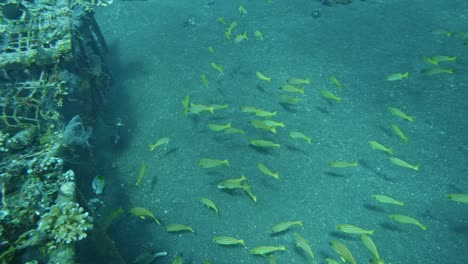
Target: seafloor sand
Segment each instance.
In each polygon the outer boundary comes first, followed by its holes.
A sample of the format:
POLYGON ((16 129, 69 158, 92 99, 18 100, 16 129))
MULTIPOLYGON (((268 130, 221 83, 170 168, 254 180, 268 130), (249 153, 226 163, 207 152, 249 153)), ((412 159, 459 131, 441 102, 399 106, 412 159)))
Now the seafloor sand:
POLYGON ((109 7, 97 9, 97 18, 111 50, 110 61, 116 83, 109 95, 109 109, 113 116, 122 118, 125 124, 121 146, 95 142, 107 159, 102 166, 107 185, 100 214, 105 215, 121 206, 126 210, 140 205, 152 211, 164 224, 179 223, 193 227, 197 233, 170 234, 150 220, 146 221, 127 214, 114 222, 109 232, 126 259, 130 260, 145 250, 166 251, 170 254, 155 263, 170 263, 175 256, 182 254, 185 263, 201 263, 208 258, 213 263, 267 263, 268 259, 250 255, 248 250, 261 245, 285 245, 288 251, 275 253, 278 263, 308 263, 308 257, 295 248, 293 233, 298 232, 309 241, 319 263, 324 263, 327 257, 339 258, 329 245, 332 240, 339 240, 348 246, 358 263, 367 263, 371 256, 358 237, 339 233, 334 226, 345 223, 376 230, 373 239, 385 263, 468 264, 468 205, 448 201, 446 193, 468 193, 467 171, 468 139, 466 135, 468 100, 467 47, 460 39, 432 34, 431 31, 442 28, 455 32, 468 31, 468 2, 459 0, 373 1, 358 1, 346 6, 325 7, 316 1, 222 1, 207 6, 204 1, 149 0, 145 1, 117 1, 109 7), (275 120, 283 121, 286 127, 274 134, 253 128, 249 123, 254 117, 239 111, 244 104, 279 112, 275 120), (311 84, 305 86, 305 93, 296 107, 286 108, 279 104, 280 86, 290 77, 311 77, 311 84), (441 65, 456 70, 453 75, 425 76, 419 71, 430 66, 421 57, 436 55, 457 56, 457 63, 441 65), (229 109, 217 111, 214 115, 184 116, 181 101, 189 94, 193 102, 203 104, 229 104, 229 109), (259 201, 255 204, 243 191, 225 192, 216 188, 219 181, 245 175, 259 201), (376 140, 394 149, 395 156, 421 166, 418 172, 389 164, 387 154, 370 149, 368 140, 376 140), (228 24, 235 19, 239 25, 232 31, 234 35, 247 32, 248 40, 238 44, 224 39, 225 26, 215 21, 223 16, 228 24), (223 135, 207 130, 207 123, 229 123, 246 131, 246 135, 223 135), (276 236, 268 235, 269 228, 280 221, 303 220, 304 226, 276 236), (211 241, 215 235, 228 235, 244 239, 248 248, 218 246, 211 241), (265 138, 281 144, 281 149, 263 152, 249 146, 248 139, 265 138), (387 217, 394 213, 409 215, 429 226, 427 232, 413 225, 398 224, 387 217), (198 167, 199 158, 229 159, 232 167, 208 170, 198 167), (405 207, 382 205, 370 198, 370 194, 385 194, 405 202, 405 207), (334 160, 361 161, 358 168, 332 169, 327 163, 334 160), (416 118, 411 124, 392 115, 386 109, 391 106, 399 108, 416 118), (220 218, 199 203, 199 196, 209 197, 219 206, 220 218), (258 161, 281 173, 279 181, 262 174, 256 167, 258 161), (295 129, 313 137, 313 144, 292 140, 287 134, 295 129), (344 99, 339 103, 328 103, 319 93, 320 88, 335 92, 344 99), (166 147, 150 152, 148 146, 164 135, 173 139, 166 147), (407 145, 391 131, 390 123, 397 123, 410 139, 407 145), (149 167, 140 187, 135 187, 136 177, 143 160, 149 167), (395 82, 384 81, 387 74, 409 72, 409 79, 395 82), (270 83, 260 81, 254 76, 258 70, 273 78, 270 83), (342 92, 327 81, 332 75, 344 85, 342 92), (213 62, 223 65, 224 73, 222 77, 209 65, 213 62), (243 19, 237 10, 242 3, 249 12, 243 19), (203 87, 200 74, 206 74, 210 88, 203 87), (255 40, 254 30, 263 32, 264 41, 255 40), (314 18, 310 15, 314 9, 321 9, 321 18, 314 18), (216 53, 207 51, 211 45, 216 53))

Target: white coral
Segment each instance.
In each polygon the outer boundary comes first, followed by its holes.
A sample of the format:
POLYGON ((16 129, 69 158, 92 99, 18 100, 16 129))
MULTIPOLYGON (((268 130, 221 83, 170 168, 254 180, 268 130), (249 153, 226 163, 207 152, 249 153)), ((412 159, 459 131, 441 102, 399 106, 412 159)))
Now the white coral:
POLYGON ((56 204, 51 207, 49 212, 43 215, 38 225, 38 230, 46 234, 49 238, 54 240, 56 244, 64 243, 68 244, 74 241, 81 240, 87 236, 86 232, 92 228, 92 219, 87 212, 84 212, 84 209, 74 202, 56 204))

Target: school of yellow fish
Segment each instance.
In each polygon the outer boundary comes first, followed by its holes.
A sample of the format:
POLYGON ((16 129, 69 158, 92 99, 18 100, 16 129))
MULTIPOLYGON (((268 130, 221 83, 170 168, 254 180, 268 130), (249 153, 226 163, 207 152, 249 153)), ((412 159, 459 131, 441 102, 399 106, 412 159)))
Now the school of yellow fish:
MULTIPOLYGON (((261 105, 251 106, 244 106, 236 110, 247 115, 252 115, 256 118, 249 121, 249 125, 261 131, 275 135, 282 130, 288 130, 288 125, 281 121, 275 119, 279 112, 262 109, 261 105)), ((265 149, 278 152, 282 145, 281 141, 248 136, 242 127, 247 125, 230 123, 212 123, 206 124, 206 128, 214 133, 235 134, 243 135, 246 139, 246 143, 256 150, 265 149)), ((224 17, 220 17, 216 20, 225 31, 219 35, 235 45, 243 45, 250 41, 269 41, 258 29, 246 31, 237 29, 242 27, 242 22, 232 21, 228 23, 224 17), (249 38, 249 34, 253 34, 254 38, 249 38)), ((281 93, 278 97, 279 103, 293 107, 297 106, 301 100, 301 95, 308 92, 312 81, 306 76, 299 77, 293 76, 286 79, 279 89, 281 93)), ((370 252, 371 263, 385 263, 371 237, 374 233, 385 232, 375 227, 364 228, 348 223, 337 223, 336 228, 340 232, 359 236, 363 244, 370 252)), ((401 128, 418 121, 415 117, 396 107, 387 107, 387 111, 396 118, 388 121, 388 128, 406 144, 410 144, 410 138, 407 134, 408 129, 401 128)), ((425 167, 416 162, 397 157, 394 148, 374 139, 369 139, 368 143, 371 149, 388 156, 388 160, 390 164, 416 172, 425 167)), ((230 105, 199 104, 196 99, 186 95, 182 101, 184 113, 188 117, 204 114, 215 115, 217 111, 228 109, 230 105)), ((218 183, 218 188, 222 191, 227 190, 244 192, 254 202, 262 198, 255 195, 246 175, 239 175, 239 177, 226 179, 218 183)), ((440 65, 456 63, 457 58, 452 56, 426 56, 422 59, 432 67, 423 70, 422 74, 429 76, 444 74, 453 74, 454 70, 450 68, 440 68, 440 65)), ((336 76, 330 76, 328 80, 333 89, 319 89, 310 93, 316 92, 331 103, 346 103, 344 98, 339 94, 348 87, 342 84, 336 76)), ((249 252, 254 255, 268 256, 270 263, 276 263, 275 252, 292 250, 285 245, 277 245, 273 239, 270 245, 257 245, 251 248, 249 252)), ((270 234, 287 234, 290 229, 298 229, 313 223, 302 220, 290 219, 287 221, 275 224, 270 229, 270 234)), ((197 162, 202 169, 219 169, 231 166, 229 160, 224 157, 200 157, 197 162)), ((218 245, 230 247, 235 246, 245 247, 250 246, 244 239, 234 237, 229 234, 220 234, 213 237, 212 241, 218 245)), ((330 244, 332 249, 337 253, 337 257, 344 262, 353 264, 357 263, 353 255, 344 243, 334 239, 330 244)), ((395 213, 388 215, 389 219, 399 223, 414 225, 422 230, 427 230, 429 226, 412 217, 400 214, 396 208, 395 213)), ((308 241, 298 233, 293 233, 295 246, 309 257, 311 263, 317 263, 315 255, 308 241)), ((359 160, 332 160, 327 164, 331 169, 342 170, 348 170, 360 166, 359 160)), ((280 172, 274 170, 274 164, 268 164, 258 161, 257 165, 259 172, 281 182, 280 172)), ((289 130, 287 133, 292 140, 302 141, 307 144, 302 147, 313 147, 313 138, 303 131, 289 130)), ((142 207, 134 207, 129 210, 130 213, 142 219, 148 218, 159 226, 160 222, 152 212, 142 207)), ((382 194, 375 194, 367 199, 374 199, 382 204, 392 205, 399 209, 406 203, 382 194)), ((252 74, 261 84, 268 87, 275 75, 274 71, 269 73, 260 69, 252 74)), ((195 229, 187 225, 179 223, 172 223, 164 226, 167 232, 181 232, 196 233, 195 229)), ((206 197, 196 197, 202 205, 213 211, 218 219, 221 211, 212 200, 206 197)), ((388 74, 382 81, 402 82, 411 77, 409 72, 388 74)), ((209 66, 217 74, 217 78, 223 78, 230 65, 222 65, 214 60, 209 66)), ((158 148, 169 144, 175 139, 165 136, 149 144, 149 150, 153 151, 158 148)), ((447 194, 447 200, 468 204, 468 194, 447 194)), ((147 165, 143 162, 136 179, 136 188, 141 185, 147 170, 147 165)), ((201 73, 200 78, 203 89, 209 89, 209 73, 201 73)), ((105 227, 124 211, 120 208, 107 217, 105 227)), ((238 9, 239 20, 248 15, 247 8, 241 5, 238 9)), ((446 30, 436 30, 432 33, 451 37, 452 33, 446 30)), ((341 263, 331 257, 324 259, 328 263, 341 263)), ((176 256, 172 263, 182 263, 182 256, 176 256)), ((213 54, 217 51, 211 46, 207 50, 213 54)), ((207 260, 203 263, 211 263, 207 260)))

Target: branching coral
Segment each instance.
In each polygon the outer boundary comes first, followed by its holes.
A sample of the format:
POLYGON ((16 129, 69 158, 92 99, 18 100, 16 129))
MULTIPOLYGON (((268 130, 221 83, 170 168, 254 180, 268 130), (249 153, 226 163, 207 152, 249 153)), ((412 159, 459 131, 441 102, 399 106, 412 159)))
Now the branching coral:
POLYGON ((83 239, 87 236, 86 232, 92 228, 92 219, 86 211, 76 203, 72 202, 62 203, 53 205, 48 213, 44 214, 38 224, 38 230, 45 234, 52 241, 48 243, 49 250, 52 250, 56 248, 57 244, 66 244, 83 239))

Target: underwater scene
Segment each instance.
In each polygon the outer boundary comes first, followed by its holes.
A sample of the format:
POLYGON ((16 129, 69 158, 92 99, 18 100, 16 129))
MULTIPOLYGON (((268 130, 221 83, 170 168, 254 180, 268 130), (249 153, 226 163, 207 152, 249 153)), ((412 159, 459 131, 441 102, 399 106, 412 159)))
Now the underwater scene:
MULTIPOLYGON (((272 0, 158 0, 134 1, 126 0, 95 8, 96 18, 109 48, 109 66, 114 80, 106 99, 106 114, 117 120, 114 134, 95 128, 90 144, 97 154, 99 177, 77 180, 86 196, 100 202, 94 220, 100 222, 126 261, 133 263, 313 263, 468 264, 468 135, 468 0, 368 0, 364 1, 272 0)), ((106 262, 87 252, 84 239, 79 259, 83 263, 102 263, 106 262)))

